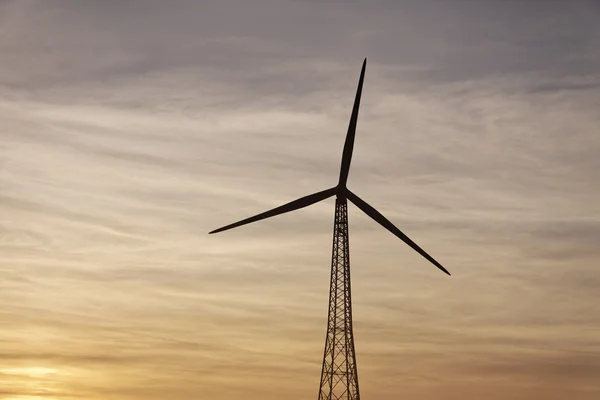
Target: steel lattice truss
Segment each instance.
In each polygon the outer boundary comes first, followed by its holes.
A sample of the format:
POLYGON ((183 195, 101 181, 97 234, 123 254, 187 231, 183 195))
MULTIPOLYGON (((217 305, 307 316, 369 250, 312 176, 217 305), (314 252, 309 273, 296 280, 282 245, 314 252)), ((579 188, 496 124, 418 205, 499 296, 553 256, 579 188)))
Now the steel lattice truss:
POLYGON ((352 322, 350 267, 348 231, 347 200, 338 198, 336 201, 331 272, 328 319, 327 330, 319 393, 319 400, 360 400, 358 382, 352 322))

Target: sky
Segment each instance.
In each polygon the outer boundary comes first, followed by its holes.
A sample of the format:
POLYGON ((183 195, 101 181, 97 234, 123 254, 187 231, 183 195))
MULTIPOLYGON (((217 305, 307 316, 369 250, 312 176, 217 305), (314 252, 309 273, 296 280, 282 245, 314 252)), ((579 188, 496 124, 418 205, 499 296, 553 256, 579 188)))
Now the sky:
POLYGON ((304 399, 317 397, 326 325, 334 200, 216 235, 207 235, 211 230, 336 184, 344 140, 362 60, 368 61, 348 187, 392 221, 453 273, 449 278, 353 206, 349 205, 354 330, 361 395, 366 399, 505 399, 590 400, 600 398, 600 85, 600 5, 593 1, 349 1, 234 0, 172 1, 1 1, 0 11, 0 400, 136 399, 304 399))

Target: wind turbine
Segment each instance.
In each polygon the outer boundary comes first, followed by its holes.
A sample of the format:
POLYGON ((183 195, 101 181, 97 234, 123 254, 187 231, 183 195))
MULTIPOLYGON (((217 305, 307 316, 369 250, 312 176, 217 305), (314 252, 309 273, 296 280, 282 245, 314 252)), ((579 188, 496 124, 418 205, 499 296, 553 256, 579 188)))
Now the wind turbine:
POLYGON ((451 275, 446 269, 379 212, 347 188, 347 181, 353 149, 362 89, 367 59, 364 59, 349 125, 343 150, 339 180, 336 186, 298 199, 268 211, 212 231, 209 234, 217 233, 281 214, 303 208, 336 195, 331 273, 329 299, 328 321, 318 400, 360 400, 354 342, 352 320, 349 245, 347 202, 349 200, 365 213, 445 273, 451 275))

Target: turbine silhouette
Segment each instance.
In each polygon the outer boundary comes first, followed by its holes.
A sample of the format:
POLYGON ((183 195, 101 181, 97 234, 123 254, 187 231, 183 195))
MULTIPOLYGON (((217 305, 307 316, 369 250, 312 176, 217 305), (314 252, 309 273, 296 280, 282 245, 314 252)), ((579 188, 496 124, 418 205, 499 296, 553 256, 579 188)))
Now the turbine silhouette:
POLYGON ((367 60, 365 57, 362 68, 343 151, 338 185, 336 186, 301 198, 254 216, 212 231, 209 234, 217 233, 281 214, 303 208, 336 195, 331 274, 329 299, 328 322, 318 400, 360 400, 353 334, 351 299, 347 200, 349 200, 365 213, 445 273, 451 275, 445 268, 374 208, 348 189, 346 185, 352 156, 360 102, 367 60))

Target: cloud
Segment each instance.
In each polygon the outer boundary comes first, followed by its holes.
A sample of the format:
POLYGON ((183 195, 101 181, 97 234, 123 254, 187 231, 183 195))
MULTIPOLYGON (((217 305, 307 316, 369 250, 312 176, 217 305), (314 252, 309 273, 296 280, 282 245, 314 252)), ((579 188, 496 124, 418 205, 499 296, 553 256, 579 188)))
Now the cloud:
MULTIPOLYGON (((454 272, 449 279, 351 205, 350 209, 355 330, 364 395, 424 398, 537 396, 543 383, 554 396, 581 388, 578 399, 594 398, 598 323, 593 310, 598 284, 598 127, 598 5, 583 1, 546 5, 497 1, 473 4, 429 2, 260 1, 158 2, 61 2, 17 1, 0 3, 0 87, 0 297, 5 311, 1 314, 0 359, 6 363, 60 369, 55 381, 64 385, 52 395, 133 399, 164 394, 170 398, 279 398, 284 391, 296 399, 310 395, 308 383, 319 373, 327 298, 332 201, 220 235, 207 236, 209 230, 334 185, 361 60, 369 58, 349 186, 454 272)), ((12 396, 27 394, 22 384, 8 388, 12 396)))

